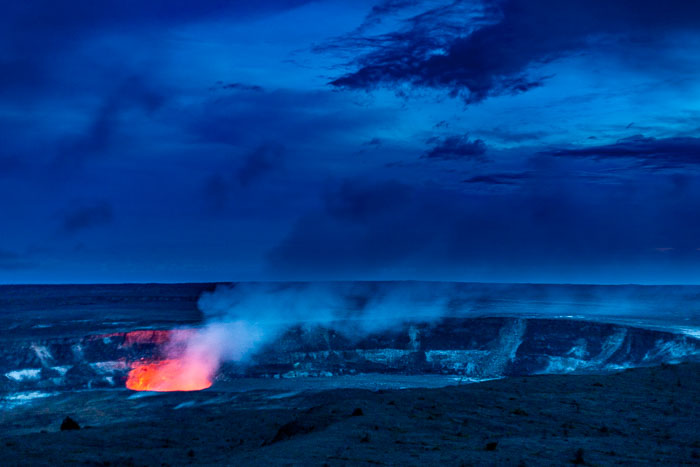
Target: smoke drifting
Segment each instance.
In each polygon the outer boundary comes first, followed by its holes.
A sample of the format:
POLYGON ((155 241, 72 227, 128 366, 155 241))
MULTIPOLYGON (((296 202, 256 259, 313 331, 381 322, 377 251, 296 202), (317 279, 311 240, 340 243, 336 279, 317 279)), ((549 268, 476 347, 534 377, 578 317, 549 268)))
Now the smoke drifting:
POLYGON ((674 310, 674 317, 688 323, 700 323, 697 311, 686 311, 687 317, 680 316, 681 303, 688 303, 689 295, 698 294, 696 288, 625 286, 569 286, 521 284, 488 284, 404 282, 316 282, 312 283, 243 283, 220 286, 212 292, 204 292, 197 303, 205 318, 205 326, 193 332, 177 334, 178 338, 171 342, 167 351, 168 359, 176 359, 182 374, 213 381, 222 362, 230 361, 245 364, 252 356, 292 327, 299 326, 311 329, 318 326, 328 327, 352 340, 359 340, 371 334, 403 328, 406 324, 434 323, 447 316, 529 316, 568 317, 606 321, 627 320, 632 316, 640 325, 646 316, 649 323, 664 316, 664 309, 674 310))
POLYGON ((265 344, 271 342, 292 326, 312 327, 333 324, 333 329, 355 340, 408 322, 421 323, 430 322, 441 318, 447 308, 448 292, 443 284, 397 283, 391 287, 375 283, 243 283, 219 287, 213 292, 202 294, 198 304, 205 316, 206 326, 193 332, 176 333, 165 349, 166 360, 158 362, 136 363, 132 368, 127 385, 130 389, 163 391, 203 389, 210 386, 221 363, 225 361, 244 362, 265 344))
POLYGON ((320 282, 316 283, 245 283, 218 287, 214 292, 202 294, 199 301, 199 307, 208 323, 245 323, 260 332, 258 342, 277 335, 292 326, 302 325, 311 327, 333 323, 335 329, 351 337, 362 337, 367 334, 391 328, 406 322, 429 322, 439 319, 445 314, 454 284, 426 283, 415 283, 320 282))

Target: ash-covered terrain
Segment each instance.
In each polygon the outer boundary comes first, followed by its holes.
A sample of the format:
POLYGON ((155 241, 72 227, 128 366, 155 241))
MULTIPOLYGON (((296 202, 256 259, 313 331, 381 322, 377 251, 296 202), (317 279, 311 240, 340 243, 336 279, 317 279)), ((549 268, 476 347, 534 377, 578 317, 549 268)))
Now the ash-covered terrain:
POLYGON ((100 462, 136 464, 225 463, 254 463, 257 455, 279 463, 419 463, 423 462, 532 463, 670 461, 697 463, 697 436, 698 382, 697 287, 621 287, 398 283, 221 285, 213 284, 96 286, 0 286, 0 414, 10 463, 100 462), (215 359, 206 391, 166 393, 136 392, 125 389, 132 370, 145 362, 158 364, 190 353, 191 342, 196 342, 196 361, 215 359), (60 424, 67 415, 84 427, 76 433, 60 432, 60 424), (242 330, 257 336, 242 348, 242 330), (618 375, 614 374, 634 367, 650 367, 618 375), (120 440, 106 446, 105 438, 120 440))
MULTIPOLYGON (((3 465, 215 465, 600 465, 697 465, 700 461, 700 409, 700 367, 696 363, 633 369, 606 375, 546 375, 511 378, 442 388, 370 389, 334 388, 316 383, 291 385, 289 380, 259 380, 278 385, 240 390, 220 383, 200 392, 148 393, 131 394, 125 390, 68 391, 1 414, 3 465), (79 424, 81 429, 61 431, 59 427, 67 415, 79 424)), ((379 377, 378 388, 387 381, 379 377)))

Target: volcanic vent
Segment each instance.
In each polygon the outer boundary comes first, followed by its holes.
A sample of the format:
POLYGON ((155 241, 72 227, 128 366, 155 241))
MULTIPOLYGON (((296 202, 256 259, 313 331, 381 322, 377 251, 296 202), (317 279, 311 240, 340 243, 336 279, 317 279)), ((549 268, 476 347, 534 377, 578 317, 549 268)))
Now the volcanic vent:
POLYGON ((86 336, 82 338, 26 339, 7 340, 0 351, 1 389, 7 391, 35 389, 120 388, 161 391, 204 389, 216 382, 241 377, 320 377, 364 373, 448 374, 477 379, 529 374, 603 371, 699 358, 700 341, 690 336, 612 324, 559 319, 525 319, 505 318, 445 318, 434 324, 410 323, 360 337, 345 334, 337 329, 345 329, 343 323, 291 326, 251 352, 245 359, 231 358, 208 348, 212 338, 200 329, 143 330, 86 336))

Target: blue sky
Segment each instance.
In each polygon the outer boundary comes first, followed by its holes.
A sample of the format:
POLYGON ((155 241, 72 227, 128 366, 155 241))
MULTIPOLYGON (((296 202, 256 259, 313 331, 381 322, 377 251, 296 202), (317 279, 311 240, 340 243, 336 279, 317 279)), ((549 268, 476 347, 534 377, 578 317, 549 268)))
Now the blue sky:
POLYGON ((0 30, 0 283, 367 279, 620 283, 700 283, 700 66, 700 7, 689 1, 609 1, 339 1, 199 2, 73 1, 60 3, 38 0, 1 6, 0 30))

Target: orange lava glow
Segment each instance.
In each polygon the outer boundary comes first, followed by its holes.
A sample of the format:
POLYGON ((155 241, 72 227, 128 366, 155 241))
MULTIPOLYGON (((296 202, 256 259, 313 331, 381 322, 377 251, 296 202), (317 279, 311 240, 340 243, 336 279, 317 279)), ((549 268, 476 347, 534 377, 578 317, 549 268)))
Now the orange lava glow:
POLYGON ((163 345, 173 341, 183 341, 195 335, 196 329, 168 329, 166 330, 137 330, 125 332, 118 332, 91 336, 91 339, 99 340, 104 338, 123 337, 123 346, 127 347, 139 344, 152 344, 163 345))
POLYGON ((136 362, 132 364, 132 368, 126 382, 126 388, 137 391, 193 391, 205 389, 212 385, 212 379, 211 368, 207 365, 203 365, 194 359, 168 359, 159 361, 143 362, 136 362))
POLYGON ((173 329, 171 330, 138 330, 127 332, 124 337, 124 346, 128 346, 142 343, 162 345, 174 340, 187 338, 194 334, 196 330, 188 329, 173 329))

